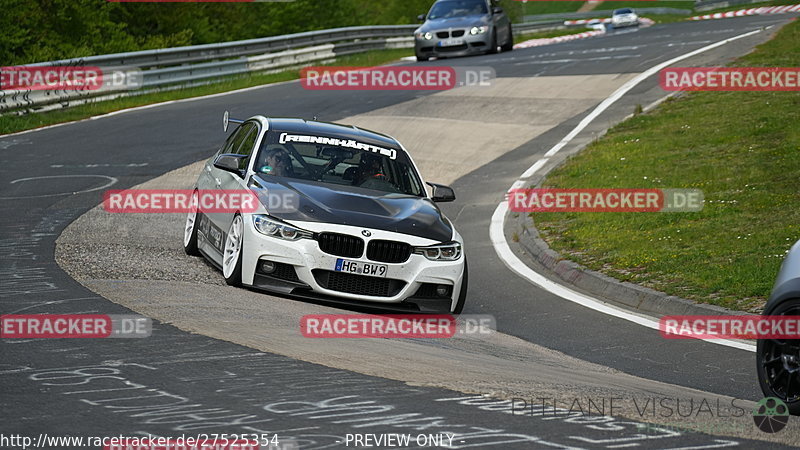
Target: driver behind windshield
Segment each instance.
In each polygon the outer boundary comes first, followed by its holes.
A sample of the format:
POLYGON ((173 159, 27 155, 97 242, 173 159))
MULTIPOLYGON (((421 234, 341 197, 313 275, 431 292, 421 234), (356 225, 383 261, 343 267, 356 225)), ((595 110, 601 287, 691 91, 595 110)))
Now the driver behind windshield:
POLYGON ((481 2, 479 3, 475 3, 472 8, 471 13, 471 14, 475 15, 479 15, 486 14, 486 9, 485 5, 481 2))
POLYGON ((285 150, 280 148, 273 148, 265 152, 263 163, 259 165, 259 172, 270 175, 291 177, 294 176, 291 158, 285 150))
POLYGON ((382 166, 382 157, 368 153, 364 153, 362 156, 359 165, 358 174, 355 185, 361 185, 373 179, 387 180, 387 176, 383 173, 382 166))
POLYGON ((429 15, 429 19, 436 19, 449 18, 470 15, 482 15, 487 13, 485 2, 482 0, 454 0, 435 3, 429 15))

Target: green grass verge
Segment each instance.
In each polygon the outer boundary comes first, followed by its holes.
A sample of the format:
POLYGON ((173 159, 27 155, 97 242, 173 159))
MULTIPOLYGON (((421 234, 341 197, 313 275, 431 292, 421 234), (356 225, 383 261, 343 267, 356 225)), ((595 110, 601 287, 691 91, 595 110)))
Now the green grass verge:
POLYGON ((575 12, 586 2, 580 1, 530 1, 521 5, 525 15, 534 15, 543 14, 562 13, 575 12))
MULTIPOLYGON (((607 134, 550 174, 544 183, 546 187, 573 188, 698 188, 704 190, 706 202, 703 212, 687 213, 534 213, 533 217, 545 240, 561 255, 591 269, 678 296, 743 311, 759 312, 768 296, 785 252, 800 236, 800 115, 800 92, 696 92, 666 102, 651 113, 636 116, 612 128, 607 134)), ((776 37, 737 61, 736 66, 800 66, 800 22, 795 21, 783 28, 776 37)))
POLYGON ((614 9, 627 7, 636 9, 639 8, 666 8, 687 9, 695 12, 688 16, 680 14, 658 14, 642 13, 643 16, 654 21, 656 23, 668 23, 684 21, 690 17, 729 11, 737 11, 741 9, 759 8, 769 6, 792 5, 797 4, 799 0, 774 0, 744 5, 738 5, 706 11, 694 11, 694 7, 694 2, 675 1, 635 2, 604 2, 598 5, 596 9, 601 10, 614 9))
MULTIPOLYGON (((237 77, 232 77, 210 84, 194 87, 177 89, 106 101, 85 104, 69 108, 18 116, 9 114, 0 117, 0 135, 66 122, 78 120, 123 109, 173 100, 195 97, 250 87, 292 80, 299 78, 299 70, 294 69, 272 74, 254 74, 237 77)), ((346 56, 338 58, 334 62, 326 65, 357 66, 370 66, 388 63, 406 56, 413 56, 413 49, 391 49, 346 56)))
MULTIPOLYGON (((530 1, 524 4, 524 15, 552 14, 561 13, 569 13, 578 11, 585 3, 581 1, 530 1)), ((626 7, 635 8, 646 8, 663 7, 692 10, 694 7, 694 1, 610 1, 598 3, 594 10, 611 10, 626 7)))
POLYGON ((733 11, 763 7, 774 6, 788 5, 799 4, 798 0, 771 0, 769 1, 760 2, 749 4, 737 5, 705 11, 696 11, 694 15, 703 15, 729 11, 733 11))
MULTIPOLYGON (((738 5, 711 10, 705 11, 695 11, 691 16, 668 14, 661 15, 645 14, 645 16, 653 20, 657 23, 667 23, 683 21, 692 16, 711 14, 730 11, 737 11, 743 9, 747 9, 771 6, 776 6, 792 4, 797 4, 799 0, 774 0, 750 4, 738 5)), ((693 9, 690 5, 687 9, 693 9)))
POLYGON ((596 9, 603 10, 611 10, 626 7, 637 9, 644 8, 668 8, 692 10, 694 9, 694 1, 671 1, 609 1, 600 3, 596 9))

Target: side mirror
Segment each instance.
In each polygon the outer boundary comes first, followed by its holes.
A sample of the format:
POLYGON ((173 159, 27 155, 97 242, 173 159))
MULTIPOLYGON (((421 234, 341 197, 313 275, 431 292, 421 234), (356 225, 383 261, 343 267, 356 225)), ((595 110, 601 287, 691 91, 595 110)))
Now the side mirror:
POLYGON ((451 187, 445 185, 428 182, 427 184, 432 187, 432 191, 431 200, 435 202, 450 202, 456 199, 454 191, 451 187))
POLYGON ((421 14, 417 16, 417 20, 424 23, 426 16, 425 14, 421 14))
POLYGON ((248 158, 248 155, 230 154, 221 154, 215 159, 213 164, 215 168, 225 171, 235 173, 241 177, 245 176, 243 172, 240 168, 240 163, 248 158))
POLYGON ((502 8, 503 7, 495 6, 493 7, 492 8, 492 13, 495 14, 501 14, 504 12, 502 8))
POLYGON ((231 118, 228 111, 226 110, 223 115, 223 131, 227 133, 229 126, 230 123, 241 124, 245 121, 244 120, 231 118))

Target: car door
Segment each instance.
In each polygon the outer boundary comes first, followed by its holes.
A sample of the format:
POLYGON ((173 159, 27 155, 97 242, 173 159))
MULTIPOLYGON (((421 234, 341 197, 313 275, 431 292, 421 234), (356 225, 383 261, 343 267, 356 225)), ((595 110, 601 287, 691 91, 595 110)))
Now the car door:
MULTIPOLYGON (((260 125, 254 121, 247 121, 240 125, 231 135, 215 157, 206 162, 204 169, 206 180, 200 189, 205 189, 222 192, 232 190, 241 190, 246 189, 244 181, 246 177, 251 155, 260 131, 260 125), (214 159, 221 154, 239 154, 249 156, 240 163, 241 175, 214 167, 214 159)), ((199 230, 204 236, 213 251, 212 257, 220 264, 227 232, 234 215, 235 211, 225 211, 223 212, 203 212, 199 225, 199 230)))

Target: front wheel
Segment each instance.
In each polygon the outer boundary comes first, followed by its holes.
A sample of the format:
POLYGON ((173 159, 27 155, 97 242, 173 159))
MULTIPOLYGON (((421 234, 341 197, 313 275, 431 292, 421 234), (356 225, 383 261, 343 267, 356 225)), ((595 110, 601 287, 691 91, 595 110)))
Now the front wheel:
POLYGON ((420 55, 421 54, 415 54, 417 62, 424 62, 429 60, 429 57, 420 55))
MULTIPOLYGON (((757 371, 760 387, 766 397, 775 397, 785 402, 791 415, 800 415, 800 340, 792 339, 759 339, 757 345, 757 371)), ((779 304, 777 308, 767 314, 772 316, 787 315, 800 315, 800 299, 792 299, 779 304)))
POLYGON ((513 32, 511 25, 509 25, 508 34, 508 38, 506 42, 501 48, 502 51, 505 52, 513 50, 514 43, 513 32))
POLYGON ((198 195, 196 190, 192 195, 191 204, 191 208, 187 215, 184 230, 184 239, 183 239, 185 254, 192 256, 200 256, 197 243, 197 236, 198 232, 197 229, 198 213, 197 209, 198 201, 198 195))
POLYGON ((496 29, 497 28, 493 28, 492 37, 490 43, 490 47, 487 53, 490 54, 494 54, 498 52, 497 34, 496 29))
POLYGON ((229 229, 224 249, 222 265, 223 275, 227 284, 233 286, 241 286, 242 274, 242 255, 244 226, 242 216, 238 214, 234 217, 229 229))
POLYGON ((464 275, 462 279, 461 287, 459 297, 455 307, 451 312, 451 313, 456 315, 461 314, 465 304, 467 294, 468 286, 468 266, 467 261, 465 255, 464 268, 464 275))

